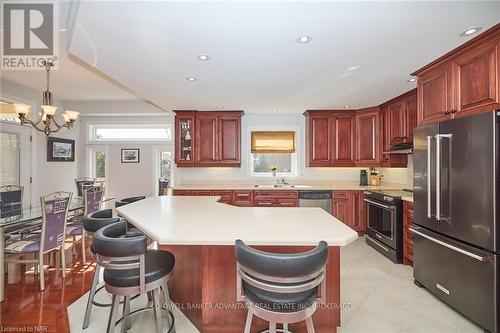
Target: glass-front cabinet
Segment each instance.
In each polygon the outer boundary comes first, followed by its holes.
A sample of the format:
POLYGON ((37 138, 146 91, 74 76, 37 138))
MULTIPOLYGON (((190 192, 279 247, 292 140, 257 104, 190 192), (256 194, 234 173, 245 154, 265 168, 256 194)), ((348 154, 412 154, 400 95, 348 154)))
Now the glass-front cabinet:
POLYGON ((176 113, 176 136, 175 150, 176 148, 175 156, 175 160, 177 165, 182 165, 187 166, 194 165, 194 159, 193 152, 194 154, 195 134, 194 130, 195 120, 195 111, 180 111, 176 113))

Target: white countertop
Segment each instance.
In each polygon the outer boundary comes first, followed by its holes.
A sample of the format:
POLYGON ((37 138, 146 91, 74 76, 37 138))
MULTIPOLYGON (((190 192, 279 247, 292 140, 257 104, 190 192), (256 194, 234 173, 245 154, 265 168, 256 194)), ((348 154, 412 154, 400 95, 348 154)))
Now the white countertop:
POLYGON ((410 196, 403 196, 402 199, 403 201, 407 201, 413 203, 414 199, 413 200, 413 195, 408 195, 410 196))
POLYGON ((149 198, 117 208, 118 214, 128 220, 150 237, 162 245, 234 245, 235 239, 241 239, 250 245, 307 246, 316 246, 320 240, 324 240, 331 246, 344 246, 355 240, 358 236, 356 232, 320 208, 306 207, 275 208, 269 207, 236 207, 217 202, 220 198, 215 196, 210 197, 200 196, 195 197, 185 196, 160 196, 149 198))
MULTIPOLYGON (((285 187, 277 188, 265 186, 266 187, 255 187, 255 183, 243 182, 219 182, 210 181, 206 182, 184 183, 179 185, 175 185, 171 188, 178 190, 306 190, 310 189, 319 190, 388 190, 401 190, 407 187, 406 184, 384 182, 379 186, 360 186, 358 181, 300 181, 292 183, 298 187, 285 187)), ((268 181, 267 185, 272 185, 268 181)))

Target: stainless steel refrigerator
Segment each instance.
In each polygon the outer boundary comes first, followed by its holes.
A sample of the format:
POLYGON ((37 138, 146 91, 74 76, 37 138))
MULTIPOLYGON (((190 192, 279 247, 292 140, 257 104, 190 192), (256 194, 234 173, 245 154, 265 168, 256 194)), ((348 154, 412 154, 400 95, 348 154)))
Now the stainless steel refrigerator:
POLYGON ((499 322, 500 314, 500 221, 499 217, 500 203, 499 178, 500 148, 500 110, 419 127, 414 130, 414 226, 412 227, 414 236, 414 274, 415 284, 424 287, 455 309, 490 332, 500 332, 499 322))

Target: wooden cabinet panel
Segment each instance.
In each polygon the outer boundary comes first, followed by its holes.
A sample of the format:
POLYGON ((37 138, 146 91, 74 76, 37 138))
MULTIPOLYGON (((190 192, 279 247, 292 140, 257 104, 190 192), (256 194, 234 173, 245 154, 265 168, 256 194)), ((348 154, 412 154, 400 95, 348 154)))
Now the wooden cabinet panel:
POLYGON ((232 193, 232 199, 231 204, 236 206, 249 207, 254 206, 253 191, 249 190, 234 190, 232 193))
POLYGON ((193 196, 211 196, 213 195, 212 191, 208 190, 193 190, 192 193, 193 196))
POLYGON ((421 124, 445 120, 452 111, 454 103, 453 98, 452 75, 451 66, 449 65, 444 68, 432 72, 418 79, 417 91, 418 97, 418 123, 421 124))
POLYGON ((389 137, 390 145, 399 144, 405 142, 407 138, 406 122, 405 111, 405 105, 404 101, 400 101, 390 105, 388 112, 389 112, 390 124, 389 137))
POLYGON ((413 203, 405 201, 403 204, 403 249, 404 263, 407 264, 412 265, 413 259, 413 233, 409 229, 413 224, 414 220, 413 203))
POLYGON ((281 207, 298 207, 299 205, 298 199, 277 199, 276 202, 276 206, 281 207))
POLYGON ((499 41, 494 41, 463 56, 456 59, 455 63, 455 69, 457 100, 457 113, 477 110, 486 107, 494 106, 499 100, 498 92, 499 88, 499 71, 498 64, 499 60, 498 47, 499 41))
MULTIPOLYGON (((333 205, 332 210, 332 215, 342 222, 347 225, 349 225, 351 220, 350 214, 351 212, 349 203, 349 199, 348 197, 344 198, 340 197, 335 198, 334 196, 332 204, 333 205)), ((335 190, 334 193, 336 192, 335 190)))
POLYGON ((214 115, 196 115, 196 164, 201 165, 217 165, 218 161, 218 116, 214 115))
POLYGON ((355 124, 355 120, 352 115, 340 116, 340 115, 333 116, 334 140, 333 141, 332 166, 355 166, 354 155, 354 146, 355 124))
POLYGON ((222 198, 218 201, 220 202, 227 203, 231 203, 232 197, 232 191, 226 190, 215 190, 211 192, 213 196, 219 196, 222 198))
POLYGON ((352 195, 352 201, 356 203, 356 207, 354 211, 355 212, 355 216, 353 220, 353 229, 359 233, 365 233, 367 228, 366 221, 366 204, 364 200, 364 191, 353 191, 351 195, 352 195))
POLYGON ((254 191, 255 205, 257 207, 296 207, 299 205, 298 200, 298 191, 293 191, 285 190, 287 191, 273 190, 260 190, 254 191))
POLYGON ((195 149, 195 111, 181 111, 176 115, 175 120, 175 161, 178 166, 194 166, 195 156, 192 155, 195 149))
POLYGON ((331 123, 331 116, 324 116, 310 115, 308 118, 308 141, 307 145, 308 155, 308 166, 329 166, 331 163, 332 142, 331 123))
POLYGON ((417 127, 417 99, 416 95, 404 99, 406 100, 404 101, 405 107, 405 127, 406 135, 405 142, 413 142, 413 129, 417 127))
POLYGON ((373 108, 360 112, 356 114, 356 164, 359 166, 377 166, 380 162, 379 135, 380 113, 378 108, 373 108))
POLYGON ((241 132, 240 125, 241 121, 239 116, 220 116, 218 125, 219 133, 218 137, 219 139, 218 156, 218 160, 220 164, 228 166, 240 164, 240 142, 241 132))
POLYGON ((193 195, 193 191, 189 190, 178 190, 174 189, 172 192, 173 195, 176 196, 189 196, 193 195))

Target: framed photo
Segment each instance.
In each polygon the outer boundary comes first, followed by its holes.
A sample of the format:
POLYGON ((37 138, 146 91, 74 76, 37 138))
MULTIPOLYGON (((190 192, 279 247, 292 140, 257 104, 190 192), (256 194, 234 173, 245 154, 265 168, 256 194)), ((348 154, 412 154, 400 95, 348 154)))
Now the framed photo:
POLYGON ((121 149, 121 163, 139 163, 140 161, 140 150, 138 149, 121 149))
POLYGON ((47 161, 51 162, 55 161, 64 162, 75 162, 75 140, 57 138, 53 137, 49 137, 47 140, 47 161))

